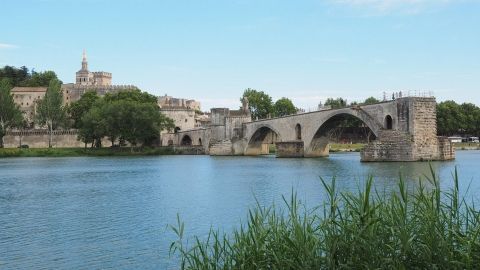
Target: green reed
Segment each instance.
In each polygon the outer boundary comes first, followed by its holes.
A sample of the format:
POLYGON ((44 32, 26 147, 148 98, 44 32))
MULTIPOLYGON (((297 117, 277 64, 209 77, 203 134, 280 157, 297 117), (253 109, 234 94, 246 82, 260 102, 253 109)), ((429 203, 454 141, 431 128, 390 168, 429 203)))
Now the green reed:
POLYGON ((387 195, 378 193, 372 186, 373 178, 368 179, 362 189, 355 193, 337 192, 335 178, 328 183, 322 179, 323 186, 328 196, 323 204, 314 208, 308 208, 298 200, 294 191, 288 200, 284 198, 285 207, 279 208, 274 205, 267 207, 259 205, 249 211, 247 222, 228 235, 212 229, 206 239, 197 237, 185 239, 183 222, 178 218, 178 224, 171 228, 179 239, 171 244, 171 254, 176 254, 180 259, 182 269, 480 269, 480 214, 473 203, 468 203, 459 193, 457 170, 453 175, 454 189, 442 191, 437 177, 431 168, 431 176, 427 177, 427 187, 421 180, 413 192, 407 190, 406 182, 400 177, 397 190, 387 195))

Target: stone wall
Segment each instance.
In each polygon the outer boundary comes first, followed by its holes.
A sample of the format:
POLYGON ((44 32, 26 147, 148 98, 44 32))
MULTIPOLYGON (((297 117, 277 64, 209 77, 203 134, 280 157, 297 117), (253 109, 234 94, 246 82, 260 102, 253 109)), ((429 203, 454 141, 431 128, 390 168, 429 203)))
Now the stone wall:
POLYGON ((451 160, 455 159, 455 148, 453 144, 448 138, 449 137, 438 137, 438 148, 439 156, 440 160, 451 160))
MULTIPOLYGON (((49 135, 46 130, 34 130, 30 131, 15 131, 7 132, 6 136, 4 136, 4 148, 16 148, 22 145, 28 145, 29 148, 48 148, 49 135)), ((52 147, 84 147, 84 143, 77 140, 77 131, 54 131, 52 139, 52 147)))
MULTIPOLYGON (((47 130, 27 130, 25 131, 8 131, 3 139, 5 148, 17 148, 23 145, 28 145, 29 148, 48 148, 49 135, 47 130)), ((85 147, 85 144, 77 139, 78 134, 77 130, 57 130, 53 131, 52 142, 52 147, 59 148, 81 148, 85 147)), ((111 146, 111 141, 106 138, 102 139, 102 146, 107 147, 111 146)))
POLYGON ((195 127, 195 112, 193 109, 181 108, 162 108, 160 111, 165 115, 170 118, 174 120, 175 126, 178 130, 183 131, 196 128, 195 127))
POLYGON ((242 138, 243 136, 243 131, 242 127, 243 123, 250 122, 252 118, 248 115, 244 115, 246 116, 236 116, 226 117, 225 120, 225 126, 226 138, 242 138))
POLYGON ((290 141, 288 142, 278 142, 274 145, 276 145, 276 156, 278 157, 291 158, 299 158, 304 156, 304 145, 303 141, 290 141))
POLYGON ((412 136, 408 133, 403 131, 389 130, 383 130, 379 132, 379 137, 375 140, 371 142, 362 149, 361 154, 361 161, 410 161, 414 160, 413 153, 413 149, 412 136))
POLYGON ((434 98, 420 98, 411 98, 410 113, 410 132, 413 136, 414 150, 413 155, 413 159, 418 160, 432 160, 439 159, 437 131, 436 114, 436 103, 434 98))

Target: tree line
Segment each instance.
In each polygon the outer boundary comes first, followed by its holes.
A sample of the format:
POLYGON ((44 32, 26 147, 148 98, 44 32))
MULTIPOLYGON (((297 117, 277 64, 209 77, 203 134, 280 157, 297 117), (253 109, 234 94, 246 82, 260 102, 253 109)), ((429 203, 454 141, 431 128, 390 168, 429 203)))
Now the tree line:
POLYGON ((480 108, 474 104, 470 103, 466 103, 458 104, 454 101, 449 100, 437 104, 437 134, 446 136, 459 135, 480 135, 480 108))
MULTIPOLYGON (((249 102, 249 108, 253 119, 263 119, 273 117, 279 117, 297 113, 299 110, 290 99, 283 97, 278 100, 274 103, 272 101, 272 97, 263 91, 247 88, 244 92, 240 100, 242 101, 246 96, 249 102)), ((325 102, 324 106, 329 106, 333 109, 341 108, 356 105, 365 105, 379 103, 380 101, 373 97, 369 97, 363 102, 354 102, 348 103, 346 99, 342 98, 328 98, 325 102)))
POLYGON ((6 79, 9 84, 14 87, 18 86, 23 87, 47 87, 52 79, 59 79, 54 71, 49 71, 37 72, 32 69, 31 71, 25 66, 18 68, 10 66, 5 66, 2 68, 0 68, 0 80, 6 79))

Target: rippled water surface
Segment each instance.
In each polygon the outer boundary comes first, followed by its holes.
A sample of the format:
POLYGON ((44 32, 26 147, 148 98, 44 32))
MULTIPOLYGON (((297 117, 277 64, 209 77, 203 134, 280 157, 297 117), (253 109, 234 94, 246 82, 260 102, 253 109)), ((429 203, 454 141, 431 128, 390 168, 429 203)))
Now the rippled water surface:
MULTIPOLYGON (((328 158, 312 159, 277 159, 269 156, 253 158, 245 157, 173 156, 152 157, 100 158, 83 157, 73 158, 20 158, 0 159, 0 269, 176 269, 175 260, 168 258, 168 246, 175 237, 166 225, 175 223, 177 212, 185 222, 188 234, 206 235, 211 225, 229 231, 245 219, 248 208, 255 204, 255 198, 263 205, 281 201, 282 194, 289 196, 293 188, 300 198, 312 206, 325 198, 318 176, 327 178, 337 176, 337 184, 341 190, 354 190, 370 174, 375 175, 377 189, 388 191, 396 187, 400 171, 408 180, 411 186, 416 185, 418 177, 429 173, 428 163, 360 163, 358 153, 332 155, 328 158)), ((433 162, 434 170, 441 176, 442 186, 451 187, 451 174, 456 165, 459 169, 462 191, 470 185, 469 196, 476 200, 475 194, 480 194, 480 151, 459 151, 455 162, 433 162)))

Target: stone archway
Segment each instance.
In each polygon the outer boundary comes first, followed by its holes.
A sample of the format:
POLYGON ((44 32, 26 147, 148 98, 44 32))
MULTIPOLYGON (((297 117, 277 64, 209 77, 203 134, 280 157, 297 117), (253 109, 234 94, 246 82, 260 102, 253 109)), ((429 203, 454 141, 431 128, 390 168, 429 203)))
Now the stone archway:
POLYGON ((365 136, 367 140, 374 139, 378 136, 378 132, 381 127, 372 124, 372 121, 367 121, 363 118, 351 113, 342 112, 332 115, 323 122, 320 125, 316 130, 313 136, 305 150, 305 157, 320 157, 329 155, 329 145, 331 141, 338 141, 342 136, 342 130, 349 127, 357 127, 362 126, 366 132, 365 136))
POLYGON ((182 138, 180 145, 183 146, 192 146, 192 140, 190 136, 188 135, 184 135, 182 138))
POLYGON ((260 155, 269 154, 269 150, 268 145, 273 144, 280 141, 280 137, 278 132, 271 128, 266 126, 262 126, 255 131, 248 141, 248 143, 245 151, 245 155, 260 155))

